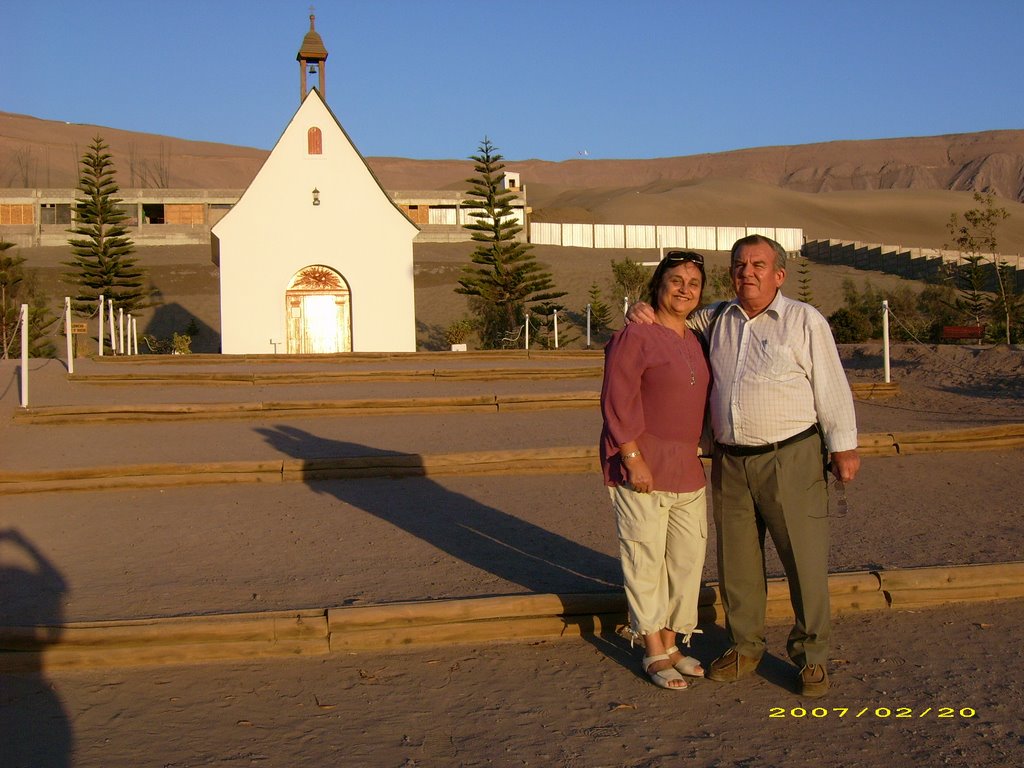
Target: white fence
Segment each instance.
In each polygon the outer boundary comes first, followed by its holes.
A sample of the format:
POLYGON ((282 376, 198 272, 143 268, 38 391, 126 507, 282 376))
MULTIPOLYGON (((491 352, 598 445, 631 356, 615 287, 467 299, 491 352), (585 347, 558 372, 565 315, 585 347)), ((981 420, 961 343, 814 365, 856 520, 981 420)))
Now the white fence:
POLYGON ((583 224, 570 223, 531 223, 529 229, 531 243, 541 245, 556 245, 566 247, 648 249, 669 248, 728 251, 737 240, 748 235, 759 234, 776 240, 788 251, 799 251, 804 243, 803 229, 799 228, 657 225, 583 224))

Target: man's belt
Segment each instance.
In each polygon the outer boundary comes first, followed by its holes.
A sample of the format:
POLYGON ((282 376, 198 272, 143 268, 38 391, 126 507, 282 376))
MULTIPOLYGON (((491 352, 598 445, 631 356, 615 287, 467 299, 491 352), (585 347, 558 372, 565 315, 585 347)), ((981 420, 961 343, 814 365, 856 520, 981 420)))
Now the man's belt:
POLYGON ((816 423, 806 429, 781 441, 760 445, 735 445, 716 443, 717 448, 722 452, 731 456, 748 456, 765 454, 805 439, 820 432, 816 423))

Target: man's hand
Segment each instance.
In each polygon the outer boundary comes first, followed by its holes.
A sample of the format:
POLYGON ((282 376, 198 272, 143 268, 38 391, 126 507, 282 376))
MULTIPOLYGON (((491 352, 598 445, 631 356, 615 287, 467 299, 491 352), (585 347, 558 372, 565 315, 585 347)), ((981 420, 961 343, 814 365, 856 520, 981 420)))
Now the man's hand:
POLYGON ((830 455, 831 463, 831 471, 839 481, 846 483, 854 480, 860 468, 861 461, 856 449, 846 451, 834 452, 830 455))
POLYGON ((627 321, 642 324, 654 324, 656 317, 653 308, 648 304, 644 302, 638 302, 630 306, 626 314, 627 321))

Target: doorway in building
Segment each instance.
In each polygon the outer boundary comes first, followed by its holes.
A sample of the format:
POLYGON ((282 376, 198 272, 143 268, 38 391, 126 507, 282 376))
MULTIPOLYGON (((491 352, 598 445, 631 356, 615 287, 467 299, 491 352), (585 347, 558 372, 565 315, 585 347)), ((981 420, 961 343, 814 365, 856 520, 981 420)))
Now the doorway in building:
POLYGON ((350 288, 342 275, 331 268, 321 265, 313 265, 302 269, 293 277, 286 292, 286 308, 288 324, 287 350, 289 354, 325 354, 352 351, 350 288))

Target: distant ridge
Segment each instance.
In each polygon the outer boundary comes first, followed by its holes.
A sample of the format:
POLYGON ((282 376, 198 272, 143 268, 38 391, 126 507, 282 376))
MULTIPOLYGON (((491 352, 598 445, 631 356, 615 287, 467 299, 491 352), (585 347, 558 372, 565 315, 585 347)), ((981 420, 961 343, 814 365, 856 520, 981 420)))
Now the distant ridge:
MULTIPOLYGON (((726 177, 753 181, 802 192, 890 189, 940 189, 956 191, 991 191, 1008 200, 1024 202, 1024 130, 998 130, 977 133, 765 147, 679 157, 635 159, 510 160, 530 183, 568 187, 646 186, 654 183, 726 177)), ((64 123, 0 111, 0 187, 49 187, 74 186, 76 178, 77 149, 81 151, 98 132, 109 144, 122 177, 131 175, 130 163, 152 169, 163 163, 167 166, 166 186, 173 188, 245 188, 269 153, 265 150, 140 133, 99 126, 64 123)), ((367 158, 382 182, 393 189, 442 188, 462 185, 472 165, 466 160, 422 160, 388 157, 367 158)), ((135 186, 125 177, 123 186, 135 186)))
MULTIPOLYGON (((752 148, 713 154, 647 159, 576 159, 559 161, 505 159, 509 167, 521 172, 535 221, 774 226, 802 227, 809 237, 830 237, 941 248, 950 211, 968 208, 973 202, 964 192, 995 192, 1012 212, 1000 245, 1012 252, 1024 250, 1024 197, 1024 130, 996 130, 976 133, 752 148)), ((200 189, 244 189, 270 154, 266 150, 182 139, 99 126, 63 123, 0 111, 0 187, 68 188, 77 185, 77 159, 97 133, 111 146, 120 186, 200 189)), ((369 157, 368 162, 387 190, 464 189, 473 167, 468 159, 422 160, 392 157, 369 157)))

